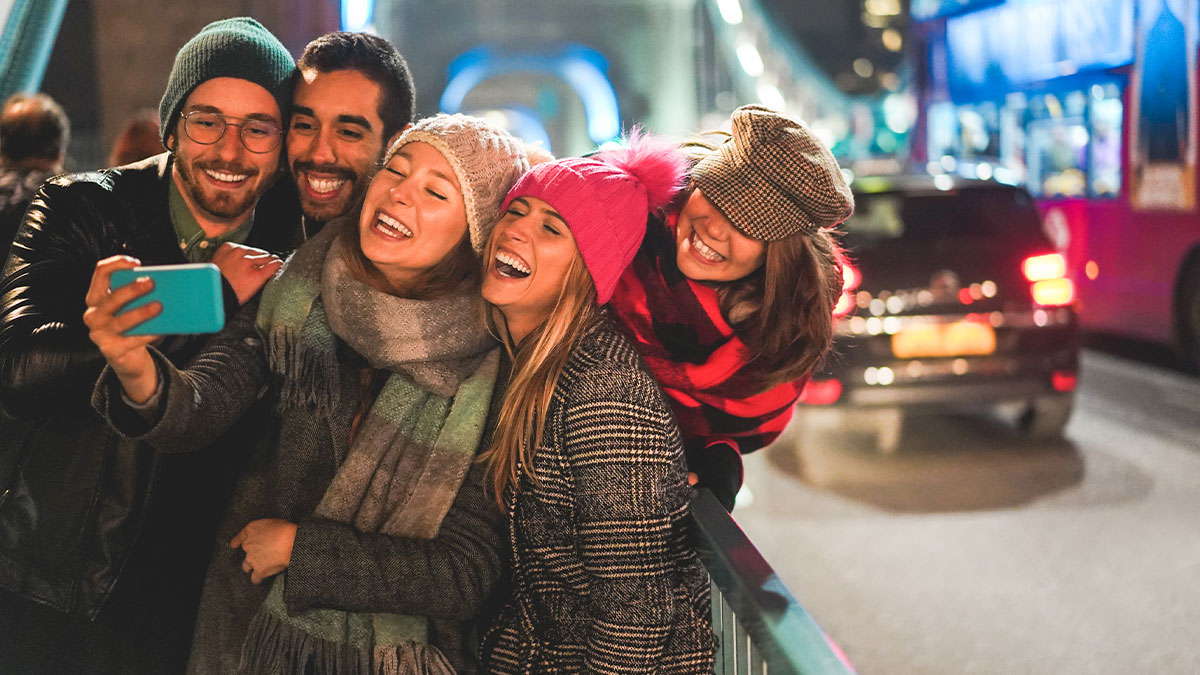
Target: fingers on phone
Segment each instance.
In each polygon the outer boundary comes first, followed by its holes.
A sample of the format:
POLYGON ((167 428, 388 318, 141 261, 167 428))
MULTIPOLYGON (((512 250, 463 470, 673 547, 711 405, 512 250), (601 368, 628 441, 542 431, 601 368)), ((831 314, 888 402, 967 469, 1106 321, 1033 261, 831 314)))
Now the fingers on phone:
POLYGON ((142 265, 139 259, 130 256, 122 255, 116 255, 101 260, 97 262, 86 297, 87 304, 93 306, 99 303, 101 299, 109 293, 111 275, 118 270, 129 269, 142 265))
POLYGON ((118 309, 133 300, 145 295, 153 290, 154 286, 154 282, 152 278, 148 277, 139 277, 132 282, 124 285, 112 290, 108 297, 100 303, 118 309))
POLYGON ((127 331, 162 313, 162 306, 161 302, 155 301, 123 313, 115 317, 112 326, 114 332, 123 334, 127 331))

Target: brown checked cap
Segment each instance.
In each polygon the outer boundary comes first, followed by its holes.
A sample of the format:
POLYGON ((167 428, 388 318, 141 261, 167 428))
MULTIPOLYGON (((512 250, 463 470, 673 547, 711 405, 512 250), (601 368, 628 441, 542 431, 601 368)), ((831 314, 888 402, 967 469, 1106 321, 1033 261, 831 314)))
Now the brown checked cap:
POLYGON ((853 196, 832 153, 804 124, 758 105, 745 105, 732 113, 732 135, 726 142, 696 163, 691 173, 693 183, 743 233, 755 239, 770 241, 782 239, 802 231, 809 232, 839 224, 853 213, 853 196))

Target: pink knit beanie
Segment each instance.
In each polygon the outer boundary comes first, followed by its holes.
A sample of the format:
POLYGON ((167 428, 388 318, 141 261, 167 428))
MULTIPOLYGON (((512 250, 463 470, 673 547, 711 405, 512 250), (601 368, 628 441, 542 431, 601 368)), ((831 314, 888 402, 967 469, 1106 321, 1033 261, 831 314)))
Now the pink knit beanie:
POLYGON ((685 157, 675 144, 643 134, 636 130, 629 135, 627 147, 599 152, 589 157, 562 159, 537 165, 518 180, 509 191, 502 207, 502 212, 517 197, 536 198, 546 202, 565 219, 596 288, 598 302, 603 305, 610 299, 618 279, 632 260, 645 235, 647 216, 668 204, 682 186, 688 165, 685 157))

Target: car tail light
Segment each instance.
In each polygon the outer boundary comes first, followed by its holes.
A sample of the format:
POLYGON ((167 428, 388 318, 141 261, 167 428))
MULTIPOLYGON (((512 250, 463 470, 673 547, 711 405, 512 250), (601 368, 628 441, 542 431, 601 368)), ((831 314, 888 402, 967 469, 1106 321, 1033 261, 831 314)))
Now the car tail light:
POLYGON ((822 380, 812 379, 805 386, 799 398, 800 402, 811 405, 828 405, 838 401, 842 392, 842 383, 836 379, 822 380))
POLYGON ((1051 375, 1051 383, 1054 390, 1063 393, 1074 391, 1077 387, 1078 381, 1078 374, 1074 371, 1054 371, 1051 375))
POLYGON ((1075 286, 1071 279, 1066 278, 1066 264, 1063 256, 1057 253, 1027 257, 1023 262, 1022 267, 1025 278, 1031 282, 1031 292, 1035 303, 1042 306, 1063 306, 1072 304, 1075 299, 1075 286))
POLYGON ((835 318, 846 316, 852 311, 855 305, 854 294, 862 279, 860 271, 845 258, 840 258, 843 280, 842 292, 832 312, 835 318))
POLYGON ((1023 262, 1022 268, 1025 276, 1030 282, 1034 282, 1065 277, 1066 273, 1066 267, 1065 260, 1062 255, 1055 253, 1028 257, 1023 262))
POLYGON ((1036 303, 1043 306, 1060 306, 1069 305, 1074 301, 1075 295, 1074 283, 1070 279, 1060 278, 1037 281, 1033 284, 1032 289, 1033 298, 1036 303))

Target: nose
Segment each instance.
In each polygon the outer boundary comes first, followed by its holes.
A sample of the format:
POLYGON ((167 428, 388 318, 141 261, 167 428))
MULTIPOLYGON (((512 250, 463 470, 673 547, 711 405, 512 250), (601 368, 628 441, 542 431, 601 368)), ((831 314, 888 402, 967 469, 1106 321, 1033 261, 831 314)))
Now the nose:
POLYGON ((512 220, 507 224, 504 230, 504 235, 509 239, 520 242, 526 242, 530 241, 529 225, 534 219, 527 215, 512 220))
POLYGON ((728 238, 728 225, 718 218, 709 217, 704 219, 698 224, 697 228, 707 239, 718 241, 723 241, 728 238))
POLYGON ((411 181, 407 177, 398 179, 398 182, 389 189, 388 193, 393 202, 406 205, 411 203, 411 181))
POLYGON ((332 164, 336 162, 336 155, 332 144, 331 131, 322 129, 314 138, 309 161, 315 164, 332 164))
POLYGON ((236 125, 230 125, 226 127, 225 132, 218 141, 218 152, 219 156, 224 162, 231 163, 240 158, 245 150, 245 148, 240 137, 241 127, 236 125))

